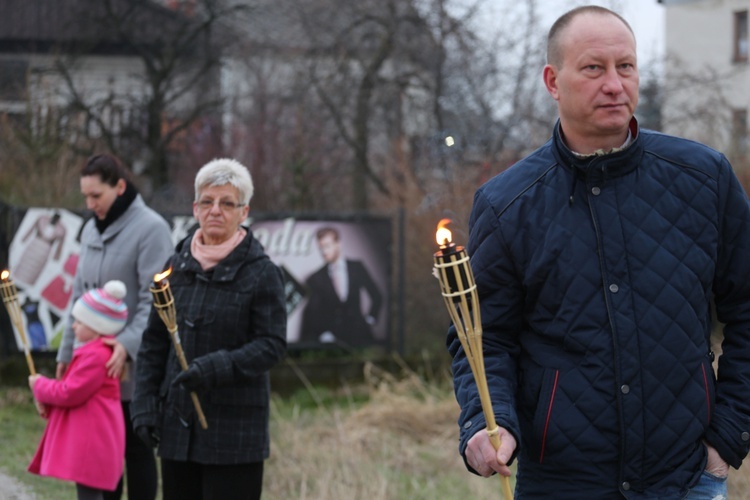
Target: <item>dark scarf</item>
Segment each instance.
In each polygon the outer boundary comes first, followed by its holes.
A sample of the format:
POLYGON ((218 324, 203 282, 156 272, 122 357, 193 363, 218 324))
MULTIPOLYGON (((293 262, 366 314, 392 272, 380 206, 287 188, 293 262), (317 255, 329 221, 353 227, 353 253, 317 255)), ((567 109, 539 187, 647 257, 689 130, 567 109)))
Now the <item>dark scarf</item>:
POLYGON ((95 219, 95 225, 101 235, 108 226, 116 220, 127 210, 138 195, 136 187, 126 180, 126 187, 124 192, 116 198, 106 215, 104 219, 95 219))

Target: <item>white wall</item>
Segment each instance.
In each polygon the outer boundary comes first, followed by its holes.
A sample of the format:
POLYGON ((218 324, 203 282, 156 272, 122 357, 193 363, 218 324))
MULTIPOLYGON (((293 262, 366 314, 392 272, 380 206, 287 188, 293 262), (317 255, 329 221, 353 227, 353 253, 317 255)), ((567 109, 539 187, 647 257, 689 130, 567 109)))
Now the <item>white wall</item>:
POLYGON ((667 105, 665 111, 665 131, 706 142, 717 149, 726 150, 731 142, 731 109, 750 109, 750 64, 733 62, 734 48, 734 11, 750 10, 750 0, 706 0, 685 2, 665 1, 665 41, 667 55, 679 59, 677 67, 668 67, 666 77, 667 105), (675 116, 684 116, 687 108, 697 108, 700 102, 708 103, 707 110, 722 118, 718 121, 704 113, 678 123, 672 122, 675 116), (682 76, 685 72, 695 75, 705 84, 705 80, 715 77, 720 93, 715 92, 712 87, 682 76), (720 95, 724 99, 724 106, 712 106, 720 95))

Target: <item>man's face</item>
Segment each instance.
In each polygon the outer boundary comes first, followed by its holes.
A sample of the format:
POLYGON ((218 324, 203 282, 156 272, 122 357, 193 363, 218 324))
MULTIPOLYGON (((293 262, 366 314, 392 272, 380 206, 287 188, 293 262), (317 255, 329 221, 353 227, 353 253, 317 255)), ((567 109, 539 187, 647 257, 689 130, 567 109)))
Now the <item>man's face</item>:
POLYGON ((562 62, 559 66, 547 65, 544 71, 544 80, 549 92, 557 102, 563 131, 570 147, 581 153, 590 153, 597 149, 610 149, 621 145, 638 102, 639 73, 637 68, 636 45, 632 32, 618 19, 612 15, 584 14, 575 17, 560 38, 562 62))
POLYGON ((327 264, 333 263, 340 257, 340 245, 338 240, 333 236, 335 235, 329 233, 321 237, 318 241, 320 252, 327 264))

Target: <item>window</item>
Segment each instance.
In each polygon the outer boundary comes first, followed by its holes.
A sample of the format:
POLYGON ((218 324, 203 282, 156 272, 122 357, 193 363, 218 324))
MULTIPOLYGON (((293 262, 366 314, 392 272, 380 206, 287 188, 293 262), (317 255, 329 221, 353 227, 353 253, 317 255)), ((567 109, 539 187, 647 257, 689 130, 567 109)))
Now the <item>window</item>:
POLYGON ((28 62, 19 60, 0 60, 0 100, 9 101, 21 101, 25 99, 26 85, 26 75, 28 68, 28 62))
POLYGON ((734 13, 734 62, 747 62, 749 49, 748 44, 748 10, 738 11, 734 13))
POLYGON ((747 157, 750 147, 750 139, 748 136, 748 113, 747 109, 734 109, 732 115, 732 148, 735 158, 742 159, 747 157))

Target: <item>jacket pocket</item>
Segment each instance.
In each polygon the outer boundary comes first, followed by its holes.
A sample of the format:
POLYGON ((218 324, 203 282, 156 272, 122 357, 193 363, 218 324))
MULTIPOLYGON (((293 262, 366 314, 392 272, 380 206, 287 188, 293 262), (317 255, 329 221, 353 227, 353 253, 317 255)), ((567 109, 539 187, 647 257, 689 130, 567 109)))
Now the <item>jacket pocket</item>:
POLYGON ((538 447, 538 452, 537 457, 540 464, 544 462, 544 457, 552 415, 560 374, 560 370, 554 370, 548 369, 543 371, 543 378, 534 418, 534 434, 536 443, 538 447))
POLYGON ((706 416, 703 419, 707 428, 710 424, 713 413, 715 400, 715 377, 711 359, 712 356, 707 355, 702 362, 700 367, 701 371, 700 375, 705 395, 705 412, 700 412, 706 416))

